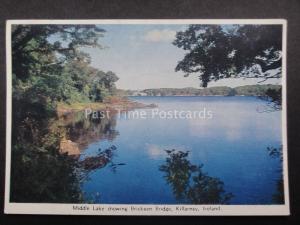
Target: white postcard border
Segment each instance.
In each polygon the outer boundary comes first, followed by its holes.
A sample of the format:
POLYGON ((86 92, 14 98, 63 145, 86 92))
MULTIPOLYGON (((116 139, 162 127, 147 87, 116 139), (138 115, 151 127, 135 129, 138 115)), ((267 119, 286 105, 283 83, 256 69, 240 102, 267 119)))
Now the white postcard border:
POLYGON ((234 215, 290 215, 290 209, 288 177, 287 131, 287 123, 286 66, 287 32, 287 20, 283 19, 112 19, 90 20, 6 20, 6 64, 7 68, 6 79, 7 90, 6 95, 6 151, 5 174, 5 197, 4 212, 7 214, 28 214, 75 215, 170 215, 179 216, 183 215, 192 216, 208 215, 211 216, 234 215), (12 94, 12 76, 11 39, 11 26, 14 24, 146 24, 240 24, 280 24, 283 26, 282 39, 282 130, 283 156, 283 170, 284 190, 285 204, 279 205, 166 205, 151 205, 146 204, 142 205, 128 204, 81 204, 19 203, 12 203, 9 201, 10 191, 11 154, 12 94), (131 210, 134 208, 139 208, 144 209, 150 208, 153 210, 131 210), (164 207, 171 210, 164 211, 164 207))

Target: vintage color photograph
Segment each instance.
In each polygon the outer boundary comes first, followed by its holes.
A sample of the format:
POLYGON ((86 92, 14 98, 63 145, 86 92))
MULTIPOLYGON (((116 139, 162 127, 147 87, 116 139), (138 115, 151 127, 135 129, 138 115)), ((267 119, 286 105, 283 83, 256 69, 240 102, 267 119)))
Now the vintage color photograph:
POLYGON ((8 95, 11 121, 8 146, 6 195, 8 203, 46 203, 88 205, 182 205, 199 206, 204 205, 221 206, 234 205, 283 206, 287 204, 286 152, 285 99, 284 37, 283 22, 224 22, 206 23, 194 21, 168 22, 151 21, 125 22, 67 22, 13 22, 8 25, 8 53, 11 63, 8 72, 8 95))

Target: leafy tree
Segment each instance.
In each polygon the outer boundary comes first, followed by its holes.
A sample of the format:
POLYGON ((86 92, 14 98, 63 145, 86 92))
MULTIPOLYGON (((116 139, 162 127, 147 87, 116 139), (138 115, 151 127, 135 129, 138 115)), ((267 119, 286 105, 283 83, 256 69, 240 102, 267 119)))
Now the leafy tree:
POLYGON ((98 42, 98 39, 103 36, 104 30, 94 25, 16 25, 12 27, 12 50, 13 72, 17 77, 23 80, 27 78, 31 75, 39 75, 44 72, 49 72, 53 67, 55 68, 70 59, 79 59, 88 56, 80 52, 79 48, 84 46, 101 47, 98 42), (56 37, 57 41, 51 43, 51 38, 56 37))
POLYGON ((84 46, 101 47, 97 40, 104 35, 104 30, 94 25, 14 25, 12 29, 12 63, 13 99, 12 103, 13 109, 12 157, 11 178, 11 200, 15 202, 81 202, 81 196, 79 184, 81 178, 75 173, 77 169, 76 161, 62 155, 59 151, 60 141, 63 128, 54 126, 53 122, 56 116, 56 103, 61 102, 81 102, 94 100, 99 101, 103 100, 104 92, 109 96, 112 92, 117 75, 108 72, 107 74, 90 66, 90 57, 79 49, 84 46), (100 73, 104 73, 104 79, 98 83, 103 89, 97 98, 90 98, 90 93, 94 86, 93 77, 100 73))
POLYGON ((181 48, 187 52, 184 57, 177 65, 175 70, 184 72, 186 77, 193 73, 198 74, 202 86, 206 87, 210 81, 215 81, 221 79, 232 77, 262 77, 266 79, 273 77, 281 77, 280 70, 278 73, 270 75, 267 71, 275 69, 281 70, 281 57, 282 29, 281 25, 237 25, 233 26, 223 25, 190 25, 187 30, 178 32, 177 31, 176 38, 173 43, 177 47, 181 48))
POLYGON ((106 73, 102 71, 96 71, 98 72, 94 73, 90 80, 90 87, 89 98, 93 101, 103 101, 105 97, 115 94, 116 92, 115 82, 119 79, 116 75, 116 74, 110 71, 106 73))

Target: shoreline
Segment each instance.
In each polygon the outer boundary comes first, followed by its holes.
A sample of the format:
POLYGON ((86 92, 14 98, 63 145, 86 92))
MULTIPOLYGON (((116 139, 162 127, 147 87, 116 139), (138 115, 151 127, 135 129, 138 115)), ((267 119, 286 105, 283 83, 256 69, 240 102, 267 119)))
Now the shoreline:
POLYGON ((136 109, 149 108, 154 108, 158 106, 153 103, 151 104, 146 104, 135 101, 130 100, 127 98, 114 98, 114 99, 102 102, 77 103, 73 103, 69 104, 65 103, 58 103, 56 110, 56 112, 59 118, 63 116, 78 112, 83 111, 88 108, 95 111, 109 110, 114 111, 128 111, 136 109))
MULTIPOLYGON (((105 111, 120 112, 120 111, 124 112, 133 110, 137 109, 150 108, 155 108, 158 106, 154 104, 146 104, 135 101, 130 100, 127 98, 118 97, 114 97, 103 102, 85 103, 74 103, 70 104, 62 103, 58 103, 56 110, 57 116, 58 116, 57 120, 59 121, 65 117, 71 116, 74 114, 85 111, 87 109, 95 111, 105 111)), ((63 138, 60 141, 60 153, 63 154, 67 153, 70 156, 75 158, 79 157, 82 151, 80 147, 80 143, 73 141, 69 139, 63 138)), ((67 124, 61 125, 66 126, 67 124)))
POLYGON ((162 96, 158 95, 134 95, 130 96, 126 96, 129 97, 263 97, 263 95, 166 95, 162 96))

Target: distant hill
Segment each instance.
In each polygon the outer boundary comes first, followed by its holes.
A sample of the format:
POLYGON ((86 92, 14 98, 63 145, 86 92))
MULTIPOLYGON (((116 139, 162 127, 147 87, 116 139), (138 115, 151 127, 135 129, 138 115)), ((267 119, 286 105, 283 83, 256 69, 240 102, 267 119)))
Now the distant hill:
POLYGON ((266 91, 269 89, 279 90, 281 87, 281 85, 274 85, 268 84, 266 85, 249 85, 232 88, 225 86, 212 87, 200 89, 190 87, 186 88, 158 88, 154 89, 136 90, 123 90, 119 89, 118 92, 119 95, 128 96, 265 96, 266 91))

